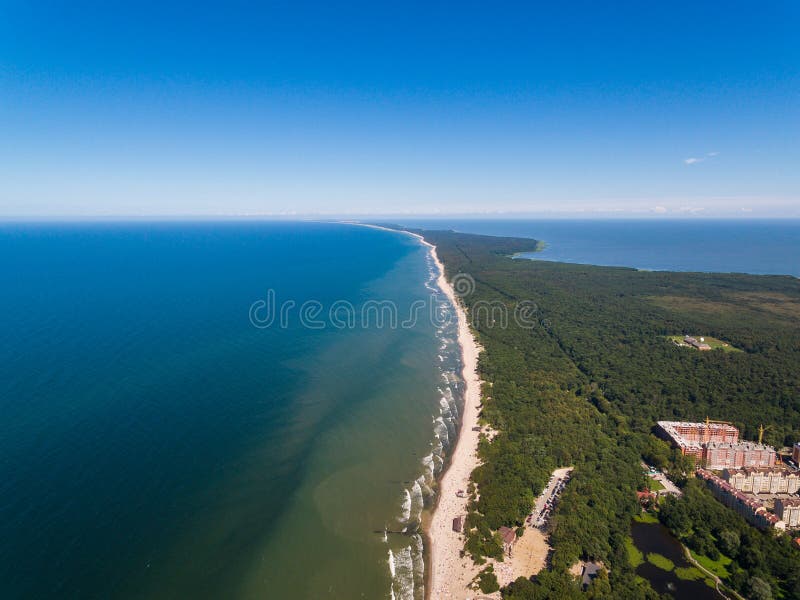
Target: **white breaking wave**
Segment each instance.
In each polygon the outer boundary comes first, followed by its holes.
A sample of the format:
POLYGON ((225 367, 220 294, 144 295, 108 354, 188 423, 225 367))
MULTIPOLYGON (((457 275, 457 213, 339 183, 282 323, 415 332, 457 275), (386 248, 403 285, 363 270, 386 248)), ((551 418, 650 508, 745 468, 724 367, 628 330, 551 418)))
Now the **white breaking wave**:
POLYGON ((447 416, 451 415, 452 411, 450 403, 446 396, 443 395, 440 399, 440 409, 442 416, 447 416))
POLYGON ((433 453, 430 453, 422 459, 422 461, 425 471, 425 480, 428 485, 432 484, 434 480, 435 464, 433 453))
POLYGON ((392 574, 392 598, 399 600, 415 600, 414 563, 411 548, 407 547, 392 555, 392 565, 389 569, 392 574))
POLYGON ((435 304, 435 311, 444 324, 436 329, 439 345, 437 356, 442 383, 436 388, 439 394, 438 415, 432 415, 432 437, 429 453, 421 459, 421 473, 411 486, 404 486, 399 521, 404 536, 393 536, 390 541, 384 531, 384 541, 394 549, 389 551, 389 570, 391 577, 390 599, 395 600, 424 600, 425 589, 424 546, 422 536, 417 532, 425 506, 432 503, 437 476, 444 468, 447 452, 457 436, 457 427, 460 416, 460 400, 463 386, 460 378, 461 352, 457 337, 454 308, 437 284, 439 270, 428 254, 429 279, 424 286, 432 293, 435 304))
POLYGON ((392 579, 390 597, 397 600, 424 600, 424 578, 425 574, 424 567, 423 540, 419 533, 410 537, 410 545, 394 553, 389 549, 389 568, 392 579))
POLYGON ((391 576, 394 579, 396 575, 396 570, 394 560, 394 556, 392 550, 390 549, 392 548, 388 549, 388 563, 391 576))
POLYGON ((408 489, 404 489, 404 497, 402 502, 401 511, 401 518, 404 523, 408 523, 410 518, 411 512, 412 502, 411 495, 408 489))
MULTIPOLYGON (((422 486, 421 482, 419 480, 415 480, 411 490, 411 507, 410 514, 418 523, 421 519, 422 511, 424 507, 424 500, 422 486)), ((424 482, 424 478, 422 478, 424 482)))
MULTIPOLYGON (((423 498, 423 508, 427 500, 432 497, 434 493, 432 488, 430 484, 434 481, 432 479, 429 481, 426 475, 421 475, 417 480, 420 486, 423 498)), ((421 514, 422 510, 420 510, 420 520, 421 518, 421 514)))
POLYGON ((434 454, 434 473, 438 475, 442 470, 444 465, 444 460, 441 456, 434 454))
POLYGON ((417 534, 412 537, 412 559, 413 565, 415 600, 424 600, 424 595, 425 572, 424 567, 423 540, 421 536, 417 534))
POLYGON ((444 447, 450 447, 450 433, 448 428, 443 419, 440 415, 435 421, 434 430, 439 439, 444 447))

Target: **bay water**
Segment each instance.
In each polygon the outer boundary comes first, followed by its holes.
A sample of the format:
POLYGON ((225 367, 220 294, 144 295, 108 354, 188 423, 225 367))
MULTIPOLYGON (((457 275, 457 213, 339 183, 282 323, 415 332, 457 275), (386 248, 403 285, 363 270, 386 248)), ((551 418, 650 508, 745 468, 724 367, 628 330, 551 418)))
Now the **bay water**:
POLYGON ((716 219, 710 218, 616 219, 448 218, 443 217, 434 219, 409 219, 401 221, 405 225, 430 229, 451 229, 464 233, 533 238, 544 243, 540 252, 523 254, 522 258, 594 265, 630 267, 645 270, 697 272, 724 272, 789 275, 800 277, 800 219, 716 219))

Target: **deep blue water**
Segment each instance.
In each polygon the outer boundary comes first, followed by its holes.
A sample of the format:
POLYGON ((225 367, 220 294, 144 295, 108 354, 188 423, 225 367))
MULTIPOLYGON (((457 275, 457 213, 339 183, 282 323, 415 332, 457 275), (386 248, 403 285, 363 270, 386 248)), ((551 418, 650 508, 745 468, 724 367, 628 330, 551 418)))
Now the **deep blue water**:
POLYGON ((737 272, 757 274, 780 274, 800 276, 800 220, 720 220, 706 219, 684 220, 639 220, 457 219, 403 219, 402 224, 427 228, 452 229, 462 232, 492 235, 529 237, 544 241, 546 245, 543 251, 526 257, 543 260, 610 266, 624 266, 647 270, 716 272, 737 272))
MULTIPOLYGON (((251 304, 275 290, 277 302, 315 300, 327 308, 339 300, 361 306, 367 300, 392 300, 403 310, 413 301, 431 295, 428 253, 411 237, 342 224, 238 223, 0 224, 0 415, 0 598, 162 597, 166 598, 279 597, 381 598, 414 584, 412 571, 402 573, 409 581, 390 581, 387 552, 421 561, 416 539, 387 540, 374 532, 401 519, 413 480, 424 474, 433 436, 432 416, 441 414, 444 331, 423 319, 415 328, 308 328, 293 315, 284 327, 255 328, 248 317, 251 304)), ((405 597, 420 598, 420 586, 405 597)))

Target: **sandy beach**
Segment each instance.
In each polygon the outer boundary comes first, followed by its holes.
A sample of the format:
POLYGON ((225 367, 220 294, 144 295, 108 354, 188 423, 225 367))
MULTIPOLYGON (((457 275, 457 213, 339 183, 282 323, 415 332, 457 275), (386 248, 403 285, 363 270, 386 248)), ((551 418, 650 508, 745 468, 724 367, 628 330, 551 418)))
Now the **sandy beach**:
POLYGON ((467 587, 480 570, 469 557, 459 556, 464 546, 464 537, 451 529, 454 517, 466 515, 467 499, 456 496, 457 490, 466 490, 473 470, 479 465, 477 450, 480 432, 472 429, 478 426, 479 407, 481 402, 481 384, 477 372, 477 363, 480 350, 470 329, 465 311, 444 274, 444 269, 436 253, 436 248, 423 240, 431 249, 432 256, 439 270, 438 284, 456 308, 458 321, 458 339, 462 352, 463 369, 462 376, 465 386, 464 404, 460 433, 448 467, 440 481, 438 501, 428 528, 430 574, 427 595, 434 600, 457 599, 462 600, 475 595, 467 587))
MULTIPOLYGON (((477 450, 480 432, 472 429, 477 427, 481 401, 481 382, 477 373, 477 366, 480 349, 470 329, 466 313, 445 275, 445 270, 436 252, 436 247, 417 234, 411 232, 364 224, 369 227, 407 234, 417 239, 428 248, 439 272, 437 284, 456 308, 458 323, 458 340, 462 353, 462 378, 465 384, 464 403, 458 440, 449 460, 449 465, 439 483, 439 492, 437 502, 425 532, 429 551, 426 597, 435 600, 462 600, 475 597, 476 593, 468 587, 482 567, 475 565, 470 557, 460 557, 464 546, 464 536, 451 528, 454 517, 466 515, 468 499, 455 495, 460 490, 466 490, 473 470, 479 465, 477 450)), ((500 597, 499 593, 482 597, 500 597)))
MULTIPOLYGON (((429 557, 426 597, 432 600, 466 600, 476 598, 500 598, 500 593, 486 594, 471 589, 472 581, 485 566, 475 565, 471 558, 461 556, 464 546, 464 536, 452 529, 454 517, 466 515, 468 499, 456 496, 458 491, 467 489, 472 471, 480 464, 477 454, 478 443, 481 432, 477 431, 481 400, 481 383, 477 371, 478 356, 481 350, 470 329, 466 313, 445 276, 444 268, 437 255, 436 248, 421 236, 408 232, 429 248, 439 272, 437 283, 456 308, 458 321, 458 340, 461 348, 463 365, 462 378, 465 383, 464 407, 458 441, 450 458, 449 466, 440 480, 437 504, 426 529, 429 557)), ((506 586, 519 577, 528 577, 544 568, 549 550, 548 537, 538 529, 529 528, 516 545, 512 556, 501 562, 488 559, 487 564, 493 564, 500 586, 506 586)), ((568 468, 555 471, 554 476, 562 477, 572 469, 568 468)), ((543 491, 542 498, 548 495, 543 491)))

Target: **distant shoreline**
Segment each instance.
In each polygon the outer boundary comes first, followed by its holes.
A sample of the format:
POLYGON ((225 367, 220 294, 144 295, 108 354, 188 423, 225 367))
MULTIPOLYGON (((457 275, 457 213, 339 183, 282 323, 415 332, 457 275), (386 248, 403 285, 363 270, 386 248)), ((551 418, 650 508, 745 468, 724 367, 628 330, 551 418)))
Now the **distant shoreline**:
POLYGON ((518 259, 537 260, 533 258, 529 258, 525 255, 535 254, 539 253, 545 250, 549 245, 547 242, 540 240, 536 240, 536 244, 534 249, 530 251, 520 252, 512 254, 511 257, 513 259, 518 259))
POLYGON ((442 219, 441 222, 407 220, 404 224, 414 230, 437 229, 484 236, 526 238, 542 241, 535 249, 513 255, 513 259, 635 269, 639 271, 768 275, 800 277, 800 262, 797 257, 800 249, 800 223, 792 220, 736 221, 712 219, 700 221, 687 220, 643 221, 580 220, 570 221, 546 220, 488 220, 442 219))

